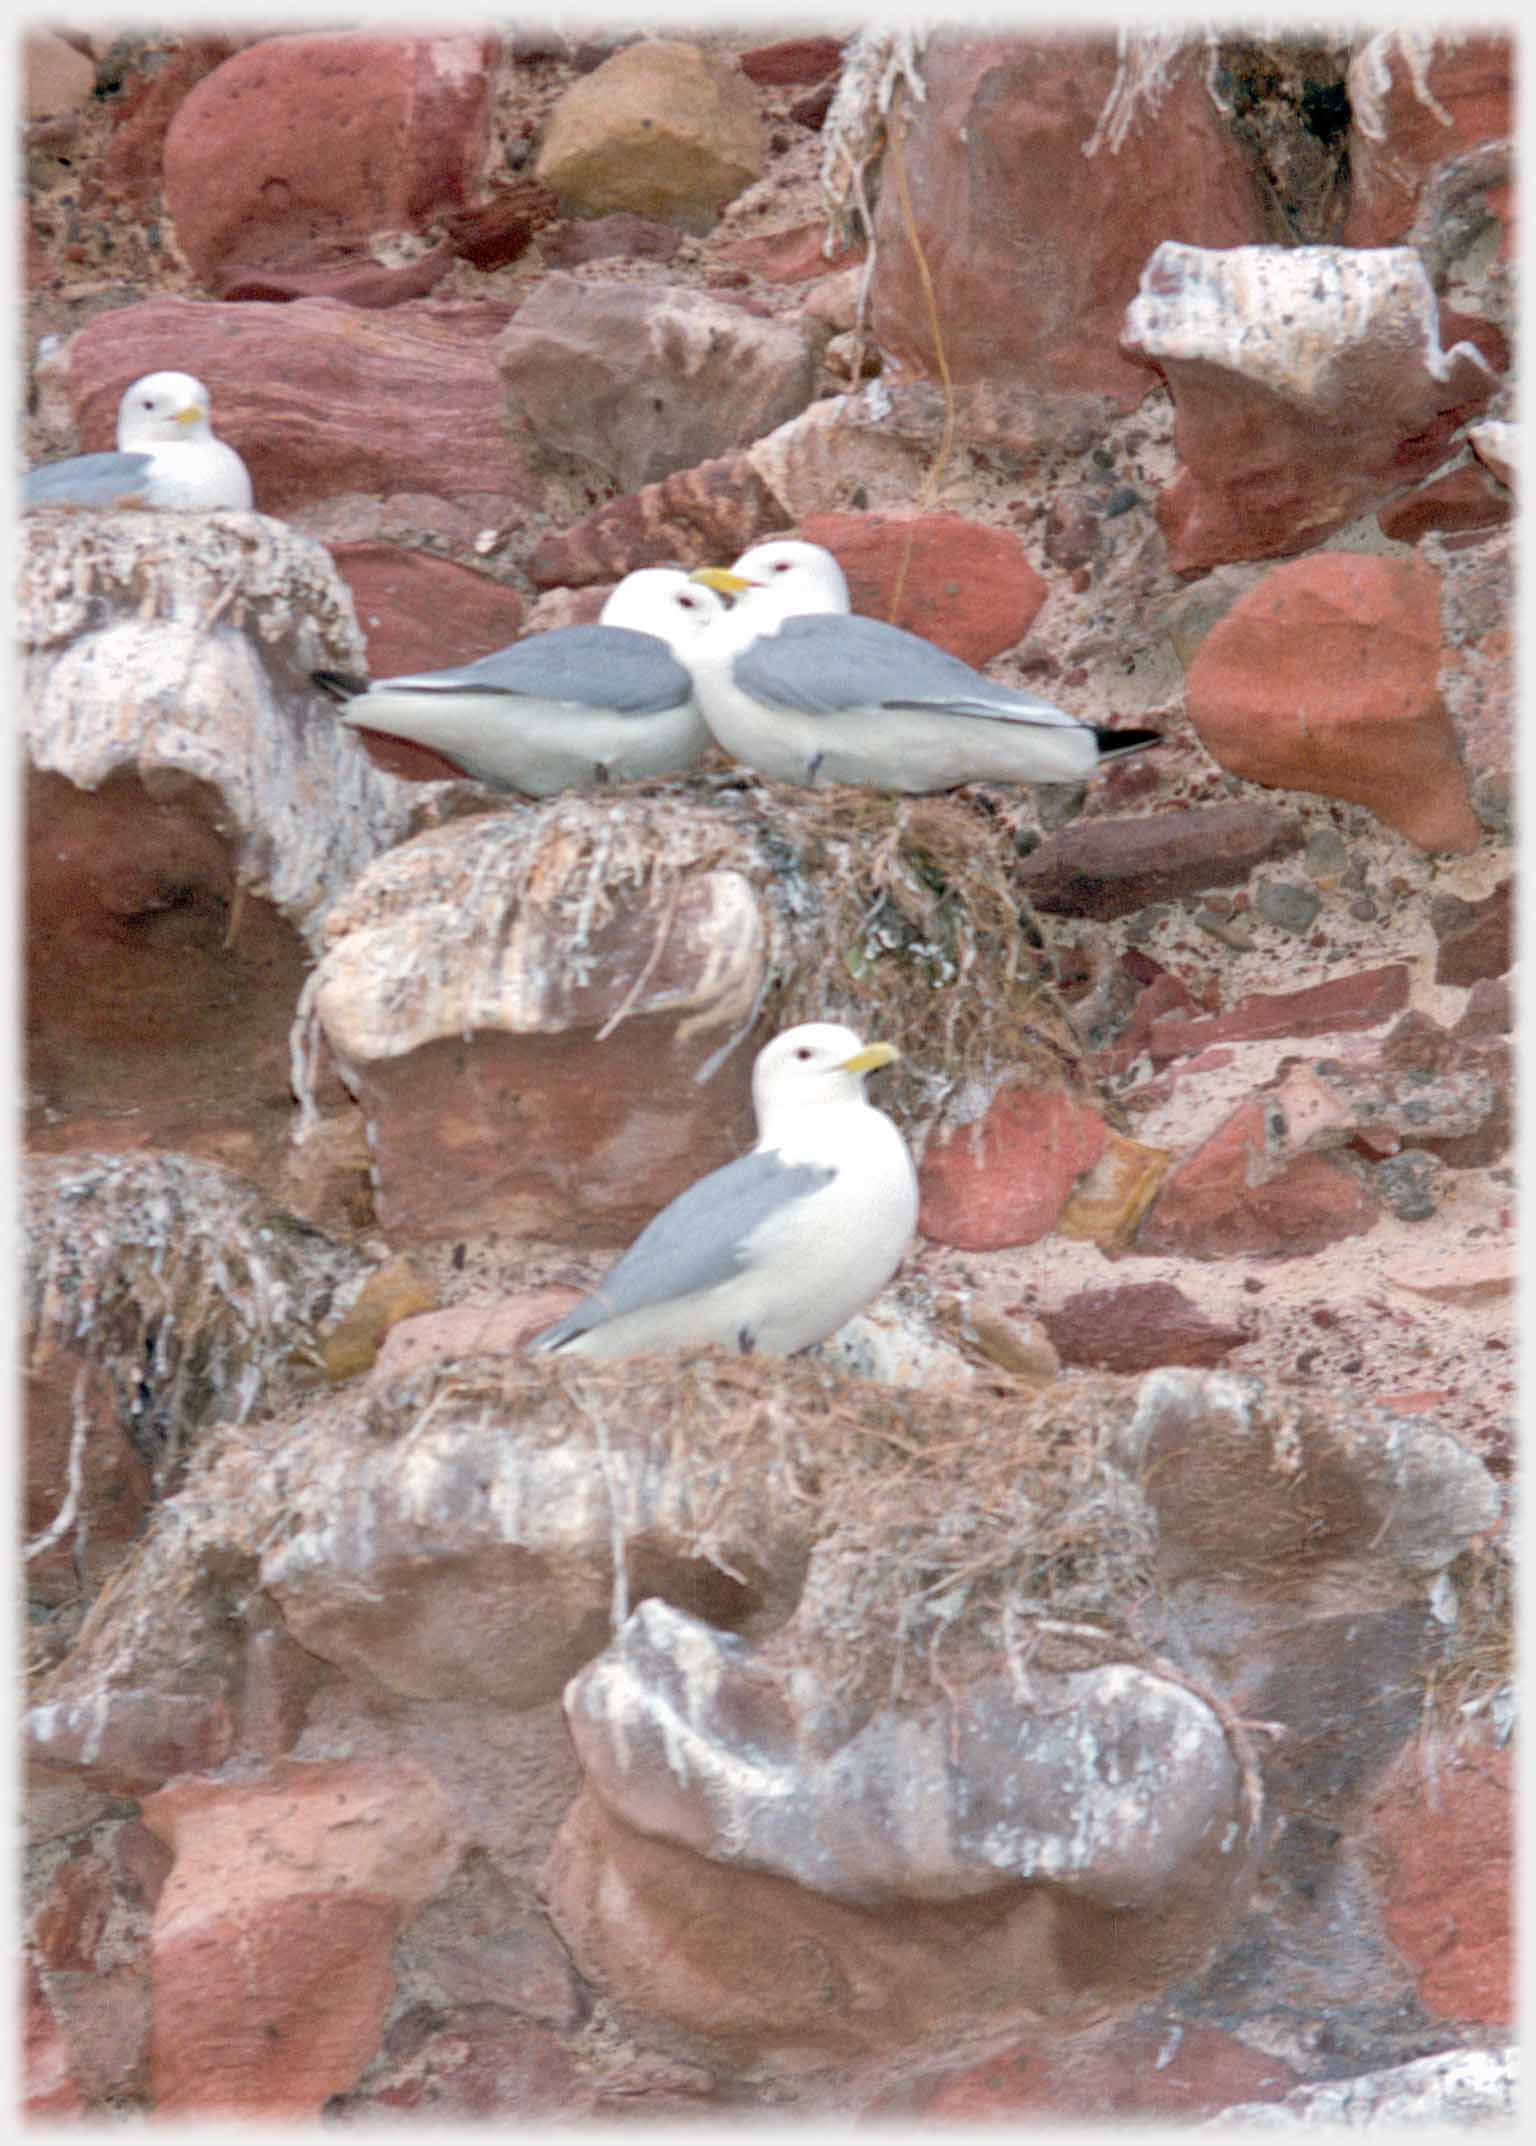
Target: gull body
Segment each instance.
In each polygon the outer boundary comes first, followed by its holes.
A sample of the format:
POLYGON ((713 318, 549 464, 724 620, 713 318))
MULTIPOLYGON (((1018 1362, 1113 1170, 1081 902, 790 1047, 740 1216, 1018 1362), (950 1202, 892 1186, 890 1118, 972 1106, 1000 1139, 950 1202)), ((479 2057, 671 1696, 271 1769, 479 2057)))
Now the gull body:
POLYGON ((810 1023, 785 1031, 764 1046, 754 1065, 753 1096, 759 1138, 750 1153, 699 1180, 659 1214, 580 1305, 529 1343, 530 1350, 608 1362, 645 1351, 712 1342, 742 1353, 792 1354, 834 1333, 868 1303, 893 1276, 916 1228, 919 1191, 910 1152, 893 1122, 863 1097, 864 1075, 897 1057, 889 1044, 864 1045, 853 1030, 836 1023, 810 1023))
POLYGON ((533 796, 682 771, 704 755, 712 741, 695 701, 691 673, 682 659, 726 616, 724 600, 679 569, 647 568, 629 574, 610 594, 598 623, 539 632, 466 666, 372 681, 326 670, 312 675, 352 724, 427 745, 458 763, 474 780, 533 796))
POLYGON ((74 456, 33 469, 23 479, 24 508, 59 505, 106 510, 133 507, 186 511, 252 508, 253 496, 249 475, 240 456, 212 433, 208 392, 193 376, 177 372, 159 372, 133 382, 120 400, 117 424, 117 451, 74 456))
POLYGON ((834 557, 821 548, 792 539, 753 547, 729 570, 702 568, 693 578, 734 598, 731 617, 690 659, 699 705, 715 738, 736 759, 773 779, 793 784, 846 783, 905 793, 926 793, 977 781, 1082 782, 1106 756, 1156 742, 1159 734, 1144 730, 1109 731, 1087 724, 1028 692, 989 680, 960 659, 902 628, 849 613, 846 581, 834 557))

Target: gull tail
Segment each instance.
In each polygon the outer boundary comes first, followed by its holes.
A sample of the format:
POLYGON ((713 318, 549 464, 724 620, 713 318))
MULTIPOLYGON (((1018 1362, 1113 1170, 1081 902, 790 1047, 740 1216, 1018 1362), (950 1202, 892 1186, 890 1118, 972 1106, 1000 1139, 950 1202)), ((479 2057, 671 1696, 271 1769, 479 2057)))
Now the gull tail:
POLYGON ((1118 757, 1162 742, 1164 733, 1153 730, 1136 728, 1110 729, 1094 726, 1094 734, 1097 742, 1100 758, 1118 757))
POLYGON ((310 674, 312 683, 330 699, 343 704, 367 692, 370 682, 364 677, 343 671, 317 670, 310 674))

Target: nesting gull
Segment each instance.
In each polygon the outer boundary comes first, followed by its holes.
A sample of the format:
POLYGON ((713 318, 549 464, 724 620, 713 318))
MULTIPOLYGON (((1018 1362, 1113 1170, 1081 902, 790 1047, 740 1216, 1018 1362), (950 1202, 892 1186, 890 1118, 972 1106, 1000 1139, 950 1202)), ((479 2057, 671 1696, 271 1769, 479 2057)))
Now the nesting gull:
POLYGON ((598 623, 555 628, 535 634, 462 667, 372 681, 330 670, 312 674, 352 725, 409 739, 445 754, 479 782, 533 796, 682 771, 707 752, 712 740, 695 703, 690 672, 679 658, 726 616, 722 598, 678 568, 646 568, 630 573, 610 593, 598 623))
POLYGON ((698 1181, 658 1214, 581 1305, 529 1342, 528 1349, 608 1362, 649 1350, 713 1343, 744 1353, 792 1354, 834 1333, 868 1303, 893 1276, 915 1229, 918 1206, 917 1176, 905 1142, 892 1121, 864 1099, 864 1076, 899 1055, 888 1043, 863 1044, 855 1032, 837 1023, 811 1023, 788 1029, 769 1042, 756 1057, 752 1085, 759 1140, 749 1153, 698 1181))
POLYGON ((847 584, 835 558, 821 547, 789 539, 753 547, 729 570, 702 568, 693 579, 733 597, 733 613, 689 656, 698 703, 716 740, 740 762, 780 782, 862 784, 886 791, 923 794, 977 781, 1082 782, 1104 758, 1157 742, 1159 732, 1097 728, 1020 689, 991 681, 948 652, 903 629, 849 612, 847 584))
POLYGON ((211 432, 209 393, 199 381, 186 373, 167 371, 147 375, 130 384, 119 404, 116 451, 85 454, 42 465, 26 474, 23 486, 23 508, 57 505, 107 510, 135 507, 189 511, 252 508, 252 481, 240 456, 211 432))

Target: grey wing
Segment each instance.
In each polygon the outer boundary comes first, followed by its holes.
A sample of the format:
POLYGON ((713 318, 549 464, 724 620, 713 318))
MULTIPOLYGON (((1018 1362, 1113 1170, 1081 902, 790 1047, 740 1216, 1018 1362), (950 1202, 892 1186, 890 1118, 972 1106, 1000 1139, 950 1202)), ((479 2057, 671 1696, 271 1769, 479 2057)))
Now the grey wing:
POLYGON ((583 1302, 527 1345, 532 1349, 553 1350, 583 1333, 636 1310, 695 1294, 732 1278, 747 1266, 746 1245, 759 1226, 791 1203, 818 1191, 835 1177, 835 1169, 811 1164, 786 1165, 771 1151, 754 1151, 699 1180, 659 1213, 583 1302))
POLYGON ((537 634, 460 668, 372 681, 375 690, 500 695, 558 702, 635 715, 656 714, 684 705, 692 696, 691 676, 660 637, 627 628, 596 624, 557 628, 537 634))
POLYGON ((905 630, 863 616, 814 614, 791 617, 773 634, 759 638, 736 657, 733 674, 736 685, 759 702, 812 715, 872 708, 915 709, 971 715, 1049 727, 1080 727, 1076 718, 1027 692, 989 680, 954 655, 905 630))
POLYGON ((78 456, 43 465, 25 474, 23 493, 24 508, 45 505, 109 506, 131 498, 142 497, 153 467, 153 457, 143 453, 121 453, 108 451, 78 456))

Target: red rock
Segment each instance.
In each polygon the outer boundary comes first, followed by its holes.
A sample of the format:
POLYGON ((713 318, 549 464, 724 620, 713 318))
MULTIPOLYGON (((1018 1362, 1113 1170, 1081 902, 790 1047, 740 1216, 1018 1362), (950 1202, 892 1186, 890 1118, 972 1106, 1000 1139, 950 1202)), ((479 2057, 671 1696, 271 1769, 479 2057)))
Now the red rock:
POLYGON ((112 445, 121 391, 136 377, 174 361, 209 386, 217 430, 247 460, 259 510, 281 516, 341 492, 420 493, 484 501, 487 521, 534 498, 536 489, 520 451, 506 438, 494 346, 511 313, 492 304, 425 301, 365 312, 328 298, 235 306, 159 297, 100 316, 71 338, 64 361, 69 396, 83 449, 112 445))
POLYGON ((750 81, 765 87, 792 87, 818 84, 841 67, 844 42, 829 35, 784 40, 745 52, 740 57, 740 67, 750 81))
MULTIPOLYGON (((1152 1031, 1160 1018, 1200 1014, 1198 1003, 1178 977, 1149 963, 1154 971, 1136 997, 1129 1017, 1118 1030, 1111 1045, 1094 1054, 1094 1066, 1102 1073, 1125 1073, 1148 1048, 1152 1031)), ((1131 955, 1122 956, 1122 970, 1130 963, 1131 955)))
POLYGON ((71 1457, 78 1425, 86 1431, 76 1461, 79 1472, 75 1517, 58 1535, 51 1548, 28 1557, 26 1568, 29 1594, 46 1603, 74 1600, 83 1584, 93 1592, 121 1560, 142 1525, 151 1497, 151 1472, 126 1433, 119 1394, 106 1370, 79 1351, 60 1347, 50 1336, 26 1365, 24 1394, 25 1440, 24 1524, 29 1545, 53 1528, 70 1496, 71 1457))
POLYGON ((497 2002, 441 2007, 422 2005, 391 2027, 370 2085, 347 2098, 336 2113, 345 2118, 365 2118, 374 2110, 387 2117, 408 2111, 421 2122, 444 2124, 493 2117, 514 2123, 544 2123, 590 2117, 598 2107, 593 2078, 554 2033, 520 2018, 497 2002))
POLYGON ((1462 1743, 1441 1734, 1428 1746, 1416 1740, 1396 1767, 1371 1813, 1370 1850, 1380 1869, 1383 1911, 1388 1933, 1414 1976, 1420 2002, 1434 2018, 1504 2030, 1512 2024, 1514 2003, 1514 1770, 1510 1749, 1462 1743))
POLYGON ((172 1845, 177 1859, 156 1908, 152 1944, 154 1999, 151 2069, 156 2114, 315 2117, 329 2097, 352 2087, 375 2050, 393 1992, 393 1945, 404 1919, 447 1880, 463 1847, 448 1826, 446 1801, 429 1775, 410 1765, 282 1761, 254 1780, 183 1779, 143 1802, 144 1821, 172 1845))
POLYGON ((88 1702, 66 1700, 34 1706, 23 1719, 23 1751, 26 1762, 122 1796, 137 1797, 180 1773, 216 1768, 229 1756, 235 1741, 229 1709, 220 1698, 118 1687, 88 1702))
POLYGON ((214 296, 226 302, 288 303, 301 298, 329 298, 356 307, 382 309, 428 295, 451 269, 453 256, 446 247, 438 247, 415 261, 388 268, 368 258, 342 257, 326 264, 288 268, 250 267, 239 261, 230 262, 211 273, 207 281, 214 296))
POLYGON ((1287 816, 1261 803, 1237 802, 1123 818, 1080 819, 1048 835, 1016 871, 1019 885, 1034 907, 1047 913, 1111 920, 1152 903, 1246 879, 1255 866, 1297 845, 1296 824, 1287 816))
POLYGON ((342 239, 368 240, 374 234, 422 229, 441 211, 461 205, 484 157, 495 38, 490 32, 412 36, 343 31, 270 37, 227 60, 184 98, 165 137, 164 193, 182 250, 204 279, 232 259, 260 265, 298 264, 342 239))
POLYGON ((1506 879, 1491 893, 1479 901, 1465 902, 1453 896, 1437 896, 1430 904, 1430 918, 1438 942, 1435 982, 1463 987, 1505 976, 1513 959, 1513 880, 1506 879))
POLYGON ((540 537, 523 563, 533 585, 541 589, 614 581, 638 566, 717 561, 732 558, 767 535, 783 530, 786 510, 742 453, 717 457, 603 505, 559 533, 540 537))
POLYGON ((1176 1013, 1152 1019, 1146 1046, 1155 1064, 1185 1056, 1213 1045, 1295 1036, 1306 1037, 1372 1028, 1407 1007, 1410 983, 1406 966, 1400 963, 1333 979, 1292 992, 1248 995, 1225 1014, 1191 1017, 1176 1013))
POLYGON ((24 2113, 29 2121, 83 2116, 87 2109, 75 2076, 72 2053, 33 1962, 24 1953, 21 2064, 24 2113))
POLYGON ((1451 1031, 1454 1035, 1471 1037, 1506 1036, 1511 1033, 1515 1012, 1512 992, 1507 976, 1501 975, 1497 979, 1482 978, 1472 984, 1463 1012, 1451 1031))
MULTIPOLYGON (((1378 32, 1353 62, 1350 81, 1355 114, 1350 139, 1350 208, 1343 236, 1351 247, 1377 247, 1408 240, 1426 192, 1451 163, 1482 146, 1509 139, 1514 129, 1514 42, 1509 36, 1474 32, 1464 38, 1387 30, 1378 32)), ((1506 254, 1513 243, 1505 201, 1506 254)))
POLYGON ((1039 1317, 1062 1361, 1125 1373, 1139 1372, 1165 1364, 1215 1365, 1252 1337, 1243 1329, 1224 1326, 1212 1319, 1172 1284, 1158 1282, 1076 1292, 1054 1309, 1042 1308, 1039 1317))
POLYGON ((115 1836, 111 1851, 114 1880, 119 1890, 136 1905, 153 1911, 175 1859, 166 1845, 137 1818, 124 1823, 115 1836))
POLYGON ((1223 767, 1247 780, 1360 803, 1422 848, 1456 853, 1476 848, 1480 835, 1438 680, 1443 648, 1439 617, 1439 577, 1427 564, 1330 551, 1276 566, 1220 619, 1203 641, 1186 675, 1186 707, 1201 741, 1223 767))
POLYGON ((71 1856, 55 1870, 45 1897, 32 1920, 30 1936, 40 1963, 53 1971, 93 1972, 98 1964, 98 1953, 114 1904, 110 1868, 99 1856, 85 1851, 71 1856))
POLYGON ((1373 1228, 1380 1210, 1359 1174, 1331 1155, 1304 1153, 1277 1166, 1267 1147, 1268 1100, 1261 1094, 1246 1099, 1208 1139, 1170 1173, 1136 1239, 1136 1251, 1215 1259, 1301 1256, 1373 1228))
POLYGON ((1476 462, 1471 460, 1379 510, 1377 519, 1384 534, 1395 541, 1412 545, 1430 531, 1457 533, 1481 531, 1509 521, 1513 512, 1513 497, 1476 462))
POLYGON ((110 107, 113 129, 111 140, 81 181, 81 212, 95 211, 103 197, 147 219, 160 199, 165 136, 178 108, 190 91, 241 47, 240 34, 188 31, 171 40, 157 33, 158 67, 134 69, 124 80, 110 107))
POLYGON ((1093 2119, 1193 2120, 1212 2116, 1237 2103, 1280 2100, 1298 2081, 1292 2067, 1215 2028, 1170 2022, 1157 2032, 1126 2025, 1037 2048, 1026 2047, 883 2094, 862 2112, 866 2116, 920 2117, 926 2123, 959 2123, 1031 2115, 1072 2122, 1093 2119))
POLYGON ((490 272, 519 258, 535 236, 555 220, 559 210, 558 196, 535 180, 519 180, 492 193, 485 200, 448 212, 443 221, 448 244, 454 256, 483 272, 490 272))
POLYGON ((1104 113, 1126 94, 1118 78, 1122 59, 1113 36, 996 35, 947 28, 930 37, 921 60, 926 99, 905 104, 901 142, 904 188, 888 155, 877 210, 872 320, 879 347, 906 368, 936 376, 931 314, 936 307, 950 379, 1024 387, 1045 405, 1105 397, 1118 409, 1131 409, 1149 392, 1150 374, 1124 357, 1119 346, 1122 319, 1148 254, 1173 229, 1200 245, 1227 248, 1263 238, 1261 209, 1242 155, 1208 98, 1201 49, 1193 42, 1174 59, 1156 109, 1123 104, 1124 138, 1103 127, 1104 113), (932 282, 932 308, 905 228, 908 202, 932 282))
POLYGON ((928 1239, 964 1249, 979 1250, 1034 1243, 1049 1233, 1079 1182, 1098 1160, 1106 1144, 1106 1125, 1097 1110, 1062 1091, 1014 1082, 1002 1088, 979 1123, 948 1132, 930 1141, 919 1172, 921 1195, 919 1229, 928 1239))
POLYGON ((802 520, 799 535, 834 552, 848 577, 852 609, 920 634, 978 668, 1017 644, 1028 632, 1050 592, 1011 533, 946 511, 918 513, 817 513, 802 520))

